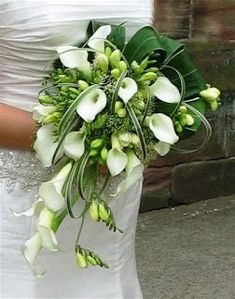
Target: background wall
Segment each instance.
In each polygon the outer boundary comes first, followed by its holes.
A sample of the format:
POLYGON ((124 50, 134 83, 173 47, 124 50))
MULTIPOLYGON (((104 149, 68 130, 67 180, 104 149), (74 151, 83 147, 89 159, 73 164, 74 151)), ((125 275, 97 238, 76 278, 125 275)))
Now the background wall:
MULTIPOLYGON (((235 10, 235 0, 155 0, 156 7, 155 24, 159 31, 165 33, 171 37, 179 39, 184 42, 195 62, 209 83, 218 87, 222 92, 222 107, 215 113, 209 112, 207 116, 213 127, 213 135, 210 141, 203 151, 197 153, 184 156, 177 154, 172 154, 152 162, 145 174, 145 181, 141 211, 145 211, 153 209, 166 207, 171 205, 189 203, 225 195, 235 194, 235 69, 235 24, 234 20, 235 10)), ((202 127, 200 131, 187 145, 188 149, 193 147, 204 137, 204 131, 202 127)))

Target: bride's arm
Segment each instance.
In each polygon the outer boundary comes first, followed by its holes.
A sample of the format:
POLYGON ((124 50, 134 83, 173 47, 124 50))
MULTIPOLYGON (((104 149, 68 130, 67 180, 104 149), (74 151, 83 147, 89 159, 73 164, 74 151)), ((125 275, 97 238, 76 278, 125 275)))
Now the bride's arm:
POLYGON ((31 113, 5 104, 0 103, 0 148, 17 149, 24 150, 28 150, 32 149, 33 139, 34 133, 36 129, 36 124, 33 119, 31 113))

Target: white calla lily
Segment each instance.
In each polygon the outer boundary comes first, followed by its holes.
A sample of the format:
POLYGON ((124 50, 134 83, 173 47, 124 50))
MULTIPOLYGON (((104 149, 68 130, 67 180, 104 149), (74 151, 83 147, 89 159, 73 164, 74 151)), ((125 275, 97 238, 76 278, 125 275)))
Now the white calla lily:
POLYGON ((61 192, 64 184, 70 172, 72 165, 73 164, 69 163, 68 164, 64 166, 56 176, 51 180, 47 182, 42 183, 40 187, 39 188, 39 196, 44 199, 45 203, 46 206, 53 211, 57 211, 63 208, 65 204, 64 199, 64 198, 61 192))
POLYGON ((84 132, 79 131, 79 132, 74 131, 69 133, 68 133, 63 142, 63 146, 64 152, 67 157, 71 158, 76 161, 80 159, 83 154, 85 150, 85 140, 86 136, 84 132))
POLYGON ((167 103, 179 103, 181 99, 181 96, 179 91, 177 87, 173 84, 171 82, 168 78, 161 76, 163 77, 159 77, 150 87, 150 93, 155 96, 160 100, 167 103))
MULTIPOLYGON (((55 142, 55 137, 53 134, 54 126, 51 124, 41 126, 37 132, 37 136, 36 140, 34 144, 34 149, 36 152, 36 157, 40 160, 44 167, 50 167, 52 164, 52 159, 56 149, 58 145, 58 142, 55 142)), ((57 155, 56 160, 57 160, 62 157, 63 153, 60 149, 57 155)))
POLYGON ((55 216, 55 214, 46 207, 45 207, 40 213, 37 225, 37 229, 41 236, 42 244, 43 247, 48 249, 52 251, 57 251, 59 250, 57 241, 55 235, 54 231, 52 229, 53 221, 56 221, 55 216))
POLYGON ((126 167, 126 178, 118 185, 116 194, 112 195, 115 196, 116 196, 120 194, 121 193, 125 192, 135 184, 139 179, 143 178, 144 165, 141 162, 136 155, 133 150, 129 150, 127 154, 128 159, 128 163, 126 167))
POLYGON ((65 67, 72 68, 77 68, 86 74, 91 72, 91 68, 90 63, 88 60, 88 53, 86 50, 78 48, 79 47, 69 46, 61 46, 56 49, 59 55, 59 57, 62 63, 65 67))
POLYGON ((88 45, 91 48, 97 51, 104 52, 105 44, 104 40, 106 39, 111 32, 111 26, 109 25, 106 25, 99 27, 97 31, 89 38, 88 45))
POLYGON ((126 167, 126 172, 128 176, 132 171, 136 167, 142 164, 139 158, 138 158, 133 150, 128 150, 127 155, 128 159, 128 163, 126 167))
POLYGON ((160 141, 168 143, 172 145, 172 144, 176 143, 179 139, 175 132, 174 127, 172 120, 169 116, 166 115, 161 113, 151 115, 149 121, 149 127, 154 134, 156 138, 160 141))
POLYGON ((120 88, 118 92, 118 96, 122 99, 124 103, 126 103, 134 96, 138 89, 137 83, 132 79, 128 77, 127 77, 123 79, 122 86, 120 88))
POLYGON ((31 268, 34 272, 36 274, 35 270, 34 269, 34 264, 37 256, 42 248, 42 242, 40 234, 37 232, 32 238, 26 241, 24 246, 23 253, 24 256, 26 260, 29 264, 31 268))
POLYGON ((34 106, 32 110, 33 114, 33 119, 40 123, 43 121, 43 118, 56 111, 57 108, 53 105, 46 105, 38 104, 34 106))
POLYGON ((158 143, 154 145, 154 149, 157 151, 160 156, 164 156, 170 151, 171 145, 171 144, 165 142, 159 141, 158 143))
POLYGON ((112 148, 108 153, 107 158, 107 166, 112 176, 115 176, 121 173, 125 168, 127 164, 128 160, 127 155, 120 149, 116 148, 112 148))
POLYGON ((77 107, 77 112, 80 116, 83 119, 87 122, 91 122, 95 119, 96 115, 100 113, 105 107, 107 103, 107 99, 106 95, 103 91, 103 90, 97 88, 93 90, 82 99, 79 103, 77 107))

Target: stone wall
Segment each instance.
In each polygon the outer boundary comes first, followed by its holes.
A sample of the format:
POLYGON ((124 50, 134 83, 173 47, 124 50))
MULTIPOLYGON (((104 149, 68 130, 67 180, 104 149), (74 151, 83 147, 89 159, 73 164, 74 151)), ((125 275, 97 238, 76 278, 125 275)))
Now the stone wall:
MULTIPOLYGON (((179 154, 171 154, 152 162, 145 174, 145 181, 141 206, 141 211, 145 211, 168 206, 193 202, 235 193, 235 73, 235 24, 234 20, 235 10, 235 0, 156 0, 156 8, 155 25, 159 31, 184 42, 195 62, 209 83, 218 87, 222 92, 223 106, 215 113, 209 112, 207 116, 213 127, 213 135, 207 146, 200 152, 183 156, 179 154)), ((192 148, 202 140, 204 135, 204 131, 202 127, 199 132, 191 141, 186 143, 187 148, 192 148)))

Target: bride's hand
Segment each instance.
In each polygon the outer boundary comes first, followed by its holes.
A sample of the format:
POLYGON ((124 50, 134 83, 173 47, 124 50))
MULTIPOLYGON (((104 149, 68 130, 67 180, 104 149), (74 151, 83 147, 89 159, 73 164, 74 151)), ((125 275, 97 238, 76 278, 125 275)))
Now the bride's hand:
POLYGON ((0 103, 0 148, 15 149, 24 150, 28 150, 32 149, 33 139, 34 133, 36 130, 36 124, 33 119, 31 113, 5 104, 0 103))

